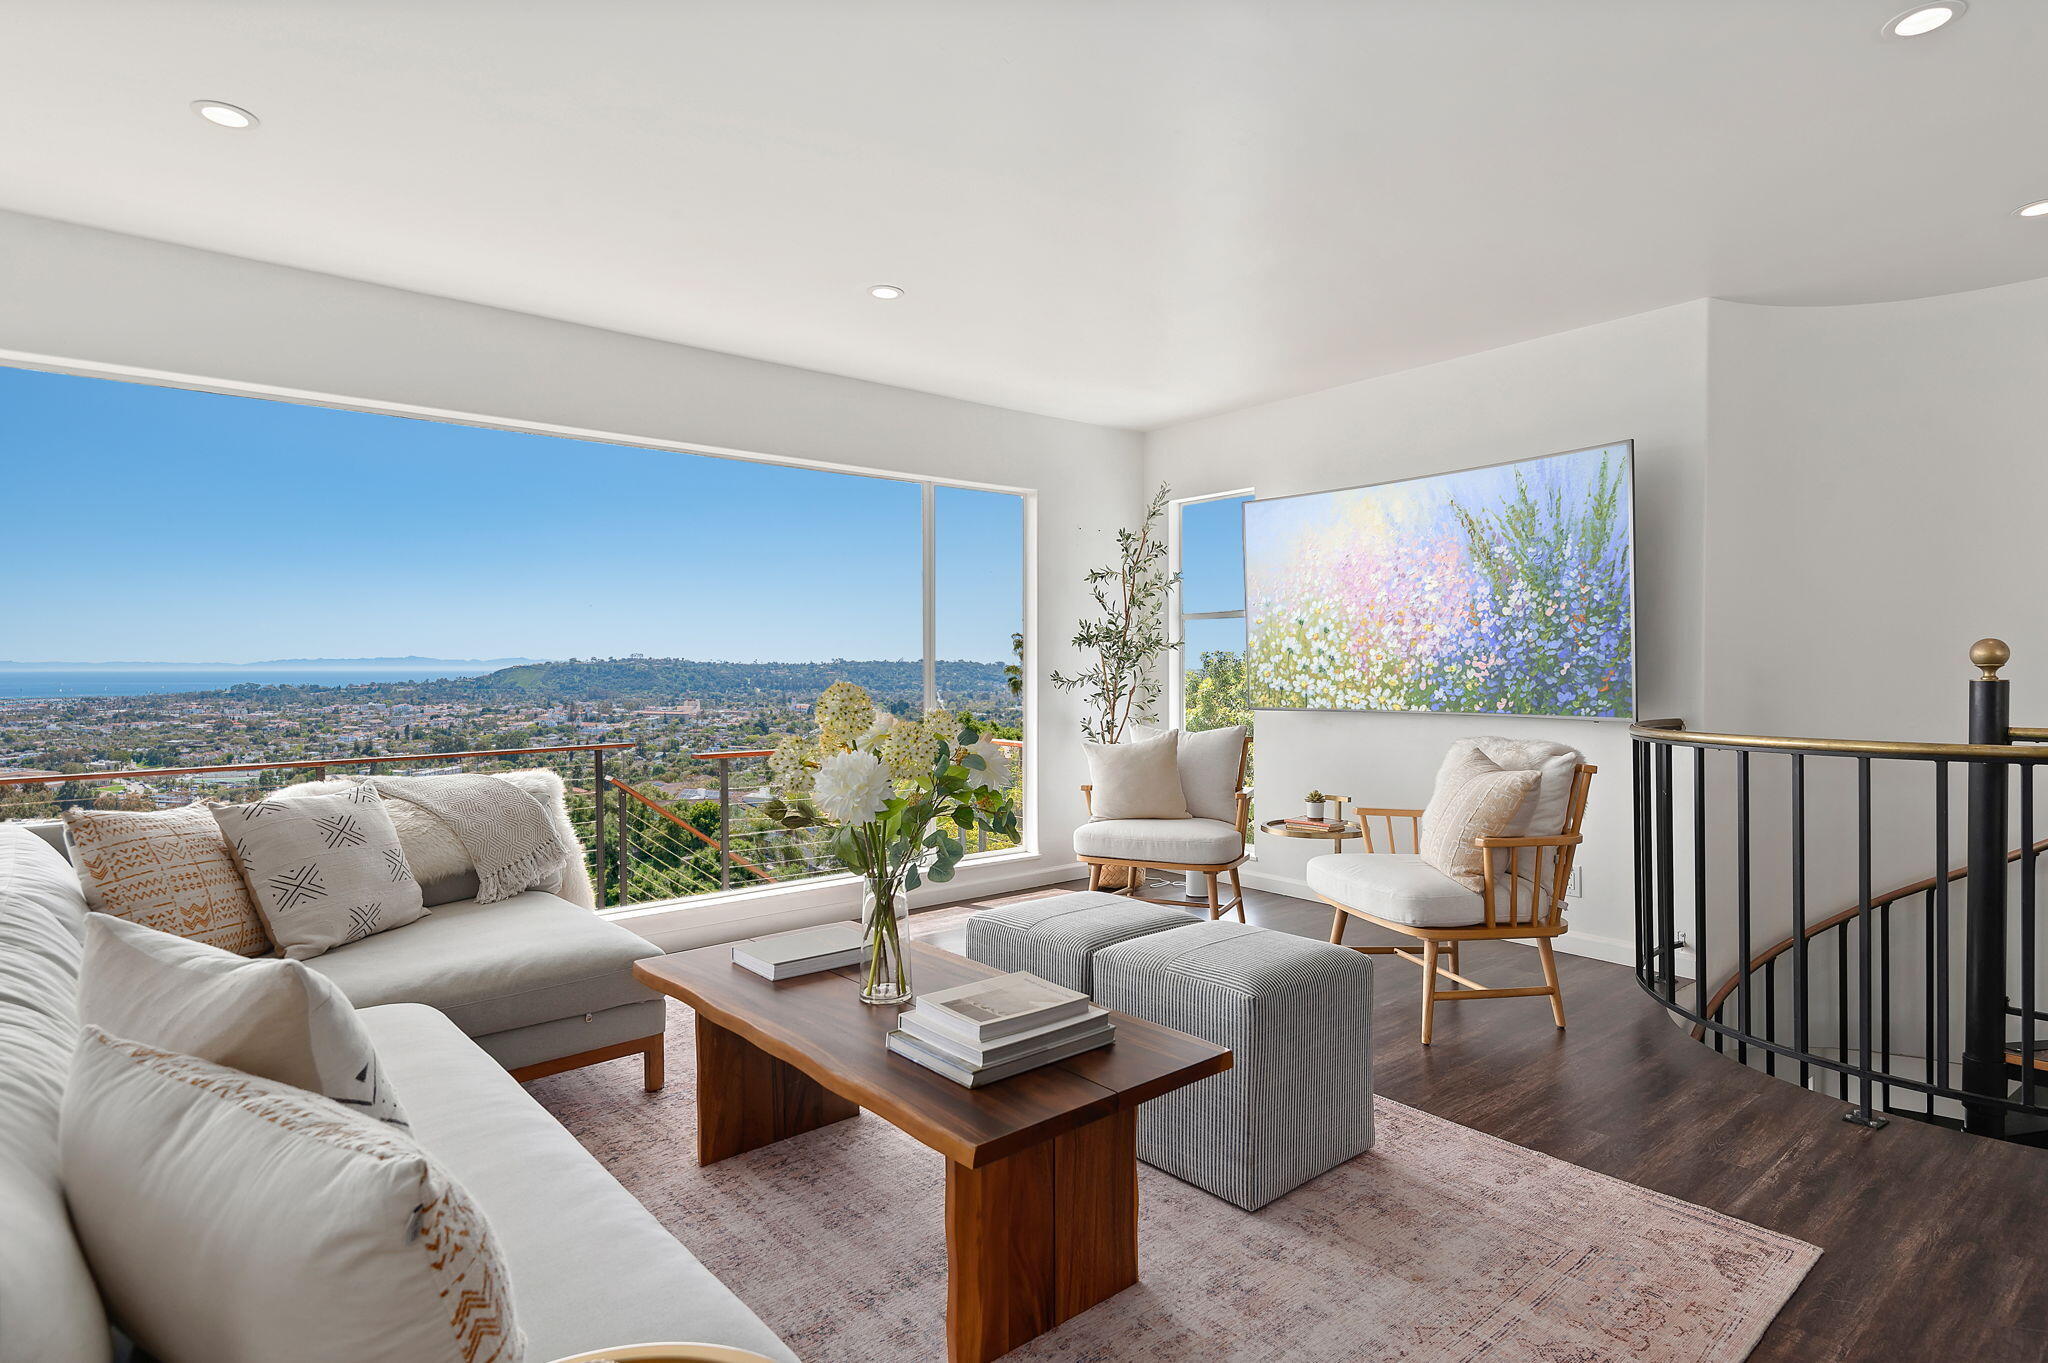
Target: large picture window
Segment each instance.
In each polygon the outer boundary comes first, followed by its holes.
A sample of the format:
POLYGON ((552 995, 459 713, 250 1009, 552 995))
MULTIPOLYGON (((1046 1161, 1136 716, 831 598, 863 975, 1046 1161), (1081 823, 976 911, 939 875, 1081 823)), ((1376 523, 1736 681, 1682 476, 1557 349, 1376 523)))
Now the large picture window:
POLYGON ((71 806, 158 809, 205 799, 234 801, 316 775, 544 766, 560 771, 602 902, 618 907, 837 873, 814 832, 787 833, 767 818, 765 753, 780 735, 809 729, 811 701, 832 681, 855 681, 895 714, 956 711, 1021 748, 1025 494, 16 368, 0 368, 0 445, 7 463, 10 587, 0 620, 0 818, 50 817, 71 806), (36 519, 75 530, 30 537, 36 519))

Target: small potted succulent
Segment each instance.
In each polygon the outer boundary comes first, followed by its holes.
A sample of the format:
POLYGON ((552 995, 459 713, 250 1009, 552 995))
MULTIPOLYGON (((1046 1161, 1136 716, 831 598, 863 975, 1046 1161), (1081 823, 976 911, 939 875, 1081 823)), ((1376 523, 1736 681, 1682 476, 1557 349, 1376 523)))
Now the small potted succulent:
POLYGON ((1312 789, 1305 797, 1305 818, 1319 821, 1325 817, 1327 796, 1319 790, 1312 789))

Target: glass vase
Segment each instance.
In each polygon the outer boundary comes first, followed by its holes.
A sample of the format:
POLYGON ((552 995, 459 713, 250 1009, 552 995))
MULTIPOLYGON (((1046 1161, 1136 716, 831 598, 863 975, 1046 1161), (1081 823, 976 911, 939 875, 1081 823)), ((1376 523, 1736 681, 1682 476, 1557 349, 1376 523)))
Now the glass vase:
POLYGON ((863 915, 862 1002, 876 1005, 894 1005, 908 1003, 911 998, 909 963, 902 944, 895 892, 886 892, 879 898, 872 887, 864 896, 863 915))

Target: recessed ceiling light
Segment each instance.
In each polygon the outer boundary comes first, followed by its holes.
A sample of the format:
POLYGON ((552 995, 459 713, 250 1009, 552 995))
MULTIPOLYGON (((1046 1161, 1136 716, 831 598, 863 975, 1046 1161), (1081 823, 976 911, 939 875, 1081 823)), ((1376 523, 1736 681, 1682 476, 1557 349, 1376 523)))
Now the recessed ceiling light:
POLYGON ((2048 198, 2026 204, 2015 210, 2015 214, 2024 218, 2048 217, 2048 198))
POLYGON ((259 119, 250 111, 234 105, 212 100, 194 100, 190 106, 197 115, 214 125, 231 129, 249 129, 258 125, 259 119))
POLYGON ((869 292, 872 297, 883 300, 894 300, 904 296, 904 291, 901 287, 887 284, 878 284, 870 288, 869 292))
POLYGON ((1884 25, 1883 32, 1889 36, 1905 38, 1923 36, 1943 27, 1961 15, 1967 8, 1966 0, 1944 0, 1943 3, 1918 5, 1895 16, 1884 25))

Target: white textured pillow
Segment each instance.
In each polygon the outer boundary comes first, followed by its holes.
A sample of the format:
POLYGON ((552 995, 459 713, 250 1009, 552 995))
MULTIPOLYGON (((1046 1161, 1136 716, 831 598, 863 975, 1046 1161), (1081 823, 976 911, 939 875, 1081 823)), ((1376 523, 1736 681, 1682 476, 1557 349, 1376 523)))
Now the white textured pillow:
POLYGON ((398 1128, 354 1114, 315 1094, 86 1028, 65 1091, 61 1130, 62 1176, 76 1232, 113 1318, 153 1357, 213 1363, 357 1363, 378 1358, 424 1363, 519 1363, 526 1345, 514 1319, 508 1277, 484 1218, 465 1193, 398 1128))
MULTIPOLYGON (((1237 816, 1237 793, 1242 773, 1247 726, 1236 725, 1207 730, 1181 732, 1176 752, 1184 800, 1192 816, 1234 824, 1237 816)), ((1132 726, 1130 732, 1137 737, 1151 737, 1167 732, 1147 726, 1132 726)))
MULTIPOLYGON (((1504 770, 1469 743, 1454 744, 1439 772, 1435 789, 1421 819, 1419 852, 1423 861, 1469 889, 1480 892, 1484 886, 1482 853, 1472 845, 1473 839, 1501 835, 1539 783, 1538 772, 1504 770)), ((1496 874, 1506 870, 1506 858, 1496 858, 1496 874)))
POLYGON ((197 805, 157 812, 109 811, 74 809, 65 812, 66 839, 75 871, 90 908, 244 955, 268 955, 272 946, 250 895, 207 807, 197 805))
POLYGON ((383 1076, 373 1046, 340 988, 296 960, 250 959, 97 913, 89 917, 79 997, 80 1019, 118 1037, 194 1057, 316 1093, 382 1121, 404 1124, 403 1113, 383 1076))
POLYGON ((1179 730, 1168 730, 1157 737, 1136 739, 1115 744, 1084 743, 1090 769, 1092 818, 1098 820, 1133 819, 1184 819, 1191 816, 1183 793, 1177 758, 1179 730))
MULTIPOLYGON (((423 903, 428 907, 475 898, 478 880, 467 852, 447 825, 427 810, 405 801, 386 801, 384 807, 397 832, 404 854, 422 889, 423 903)), ((558 773, 543 767, 490 773, 523 789, 546 809, 559 839, 564 847, 576 847, 581 842, 566 809, 564 782, 558 773)), ((551 891, 561 898, 587 908, 595 906, 595 896, 584 859, 576 856, 562 874, 560 883, 551 891)), ((271 798, 290 799, 347 792, 360 783, 347 779, 332 779, 286 787, 271 798)))
POLYGON ((260 909, 270 936, 285 957, 306 960, 335 947, 415 921, 425 913, 421 892, 381 799, 371 787, 359 785, 342 794, 284 799, 270 797, 252 804, 213 806, 213 814, 260 909))

